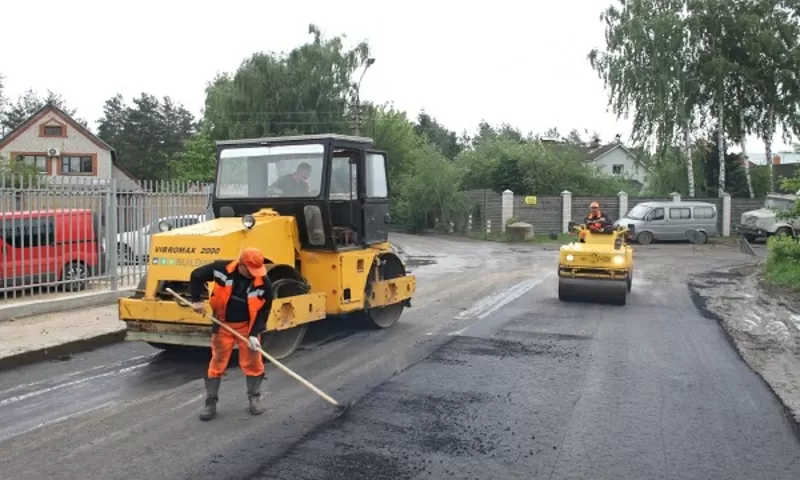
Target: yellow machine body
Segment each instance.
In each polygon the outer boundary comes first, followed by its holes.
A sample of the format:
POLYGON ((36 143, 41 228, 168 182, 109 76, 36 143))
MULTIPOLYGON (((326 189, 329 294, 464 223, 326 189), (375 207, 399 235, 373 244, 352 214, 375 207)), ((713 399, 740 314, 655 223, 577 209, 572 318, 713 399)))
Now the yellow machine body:
MULTIPOLYGON (((331 315, 363 312, 375 316, 384 308, 407 305, 416 288, 415 276, 405 274, 405 268, 386 242, 365 248, 336 252, 304 251, 301 247, 296 219, 292 216, 282 216, 267 207, 253 214, 255 221, 251 228, 245 228, 241 218, 218 218, 198 224, 155 234, 151 241, 148 270, 134 296, 119 300, 119 316, 127 325, 127 340, 148 342, 161 346, 209 346, 212 322, 201 315, 179 304, 163 290, 168 287, 188 297, 188 280, 193 269, 219 259, 237 259, 243 247, 258 247, 267 259, 268 278, 273 282, 276 296, 267 324, 266 340, 262 339, 265 350, 279 358, 287 357, 299 345, 306 325, 331 315), (399 263, 402 274, 380 279, 380 261, 399 263), (282 293, 277 287, 281 280, 291 280, 289 291, 282 293), (274 334, 288 332, 283 341, 274 334)), ((210 293, 213 282, 208 284, 210 293)))
POLYGON ((626 304, 627 295, 632 289, 633 264, 633 250, 627 240, 630 230, 622 226, 609 228, 602 232, 592 232, 584 225, 571 224, 570 228, 578 234, 578 240, 560 248, 558 265, 559 287, 559 299, 563 301, 594 301, 606 303, 626 304))

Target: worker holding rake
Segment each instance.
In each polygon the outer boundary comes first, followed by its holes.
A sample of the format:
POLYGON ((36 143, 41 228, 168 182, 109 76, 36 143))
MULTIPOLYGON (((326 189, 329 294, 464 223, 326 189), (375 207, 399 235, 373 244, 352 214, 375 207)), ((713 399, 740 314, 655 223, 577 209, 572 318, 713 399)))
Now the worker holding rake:
POLYGON ((239 365, 246 377, 250 414, 261 415, 264 411, 260 404, 260 387, 264 377, 264 365, 260 349, 260 336, 265 330, 273 300, 271 284, 266 275, 264 254, 256 248, 245 248, 237 261, 220 260, 195 269, 190 275, 190 291, 192 307, 197 313, 205 313, 205 304, 200 300, 208 282, 214 282, 209 303, 215 317, 249 341, 244 341, 214 322, 212 329, 211 349, 212 355, 205 381, 207 393, 204 408, 199 416, 204 422, 215 417, 220 384, 235 344, 239 347, 239 365))

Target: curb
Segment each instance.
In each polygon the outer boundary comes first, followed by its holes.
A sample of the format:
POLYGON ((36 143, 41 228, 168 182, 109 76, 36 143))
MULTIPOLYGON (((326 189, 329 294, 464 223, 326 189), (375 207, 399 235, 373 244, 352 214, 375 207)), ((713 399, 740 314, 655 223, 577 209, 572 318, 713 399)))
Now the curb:
MULTIPOLYGON (((753 371, 774 396, 782 408, 784 415, 796 437, 800 440, 800 423, 798 417, 794 413, 785 403, 783 399, 762 374, 755 369, 748 363, 743 354, 742 349, 736 341, 731 333, 725 325, 725 321, 721 316, 710 310, 707 306, 708 299, 699 291, 703 289, 697 284, 696 280, 690 280, 687 285, 692 303, 705 318, 715 321, 719 326, 728 342, 734 349, 741 361, 745 363, 751 371, 753 371)), ((723 271, 711 271, 698 275, 700 277, 716 273, 728 273, 723 271)))
POLYGON ((107 291, 77 294, 56 298, 26 301, 0 307, 0 322, 32 316, 106 305, 115 303, 119 298, 129 296, 135 289, 131 287, 114 291, 107 291))
POLYGON ((45 361, 53 361, 57 360, 62 361, 68 360, 71 354, 88 351, 123 341, 125 336, 125 330, 122 329, 117 331, 111 332, 48 347, 36 350, 28 351, 1 358, 0 359, 0 370, 5 370, 45 361))

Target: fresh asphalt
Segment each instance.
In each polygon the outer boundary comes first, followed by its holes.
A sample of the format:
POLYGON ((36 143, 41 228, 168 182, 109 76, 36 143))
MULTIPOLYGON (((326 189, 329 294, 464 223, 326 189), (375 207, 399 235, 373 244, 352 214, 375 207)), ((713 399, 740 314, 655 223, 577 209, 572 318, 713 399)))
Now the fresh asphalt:
POLYGON ((121 344, 75 356, 65 361, 35 365, 0 373, 0 478, 15 479, 392 479, 800 479, 800 444, 778 401, 760 378, 739 358, 715 320, 704 317, 693 305, 686 284, 689 274, 720 263, 745 261, 732 247, 654 246, 638 248, 634 291, 625 307, 590 304, 562 304, 556 299, 555 252, 537 247, 520 247, 428 239, 417 249, 436 257, 437 263, 418 267, 420 294, 393 330, 356 332, 343 321, 315 328, 306 346, 286 363, 343 403, 357 400, 343 415, 273 367, 268 369, 265 415, 249 417, 242 374, 234 366, 223 383, 218 417, 207 424, 196 419, 203 399, 202 377, 208 354, 163 354, 144 344, 121 344))

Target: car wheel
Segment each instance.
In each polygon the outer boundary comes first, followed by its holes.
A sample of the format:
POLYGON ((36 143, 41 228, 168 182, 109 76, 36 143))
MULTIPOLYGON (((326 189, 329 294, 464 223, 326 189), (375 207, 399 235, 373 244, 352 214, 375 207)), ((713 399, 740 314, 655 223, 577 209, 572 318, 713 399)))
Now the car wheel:
POLYGON ((792 230, 787 227, 780 227, 782 228, 777 229, 775 233, 773 234, 776 236, 781 236, 783 235, 788 237, 792 237, 792 230))
POLYGON ((645 231, 638 234, 636 238, 637 243, 641 245, 647 245, 652 243, 654 239, 652 233, 648 232, 645 231))
POLYGON ((86 264, 80 261, 75 261, 65 265, 62 273, 61 280, 64 282, 63 285, 65 291, 74 292, 84 290, 87 288, 88 283, 89 271, 86 264))

